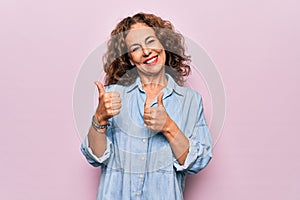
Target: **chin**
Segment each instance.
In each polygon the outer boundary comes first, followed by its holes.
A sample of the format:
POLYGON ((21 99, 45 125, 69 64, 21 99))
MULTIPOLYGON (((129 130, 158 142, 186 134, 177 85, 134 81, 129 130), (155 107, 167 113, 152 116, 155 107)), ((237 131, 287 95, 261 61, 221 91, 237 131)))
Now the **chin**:
POLYGON ((157 65, 155 66, 148 67, 150 66, 144 66, 140 69, 142 70, 137 70, 142 72, 142 74, 147 75, 153 75, 151 76, 159 75, 163 73, 164 75, 165 71, 165 67, 160 65, 157 65))

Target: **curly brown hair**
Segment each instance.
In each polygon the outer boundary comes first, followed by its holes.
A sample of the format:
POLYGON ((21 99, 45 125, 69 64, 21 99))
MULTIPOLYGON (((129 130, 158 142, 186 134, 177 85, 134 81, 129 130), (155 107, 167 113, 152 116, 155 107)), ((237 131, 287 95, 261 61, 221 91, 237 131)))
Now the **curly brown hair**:
POLYGON ((116 28, 111 33, 111 37, 107 44, 107 50, 103 57, 104 67, 104 71, 106 72, 105 85, 117 84, 126 85, 132 84, 138 76, 136 68, 129 61, 129 51, 126 45, 125 40, 126 36, 132 25, 139 23, 143 23, 154 29, 156 36, 163 46, 166 54, 166 61, 165 65, 166 73, 170 74, 177 84, 183 85, 185 79, 190 73, 191 69, 188 64, 190 61, 190 56, 185 55, 184 37, 180 33, 176 32, 173 26, 170 22, 152 14, 138 13, 131 17, 127 17, 117 24, 116 28))

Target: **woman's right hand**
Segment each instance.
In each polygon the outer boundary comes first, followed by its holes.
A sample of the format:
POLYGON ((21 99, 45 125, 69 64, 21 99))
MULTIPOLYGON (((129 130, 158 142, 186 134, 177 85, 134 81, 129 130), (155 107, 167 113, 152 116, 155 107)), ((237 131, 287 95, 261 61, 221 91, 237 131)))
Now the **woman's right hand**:
POLYGON ((104 88, 101 82, 96 81, 95 83, 98 89, 99 95, 98 100, 99 98, 99 101, 95 116, 96 119, 100 125, 105 124, 107 124, 107 120, 112 117, 120 113, 121 105, 121 101, 120 94, 117 92, 105 92, 104 88))

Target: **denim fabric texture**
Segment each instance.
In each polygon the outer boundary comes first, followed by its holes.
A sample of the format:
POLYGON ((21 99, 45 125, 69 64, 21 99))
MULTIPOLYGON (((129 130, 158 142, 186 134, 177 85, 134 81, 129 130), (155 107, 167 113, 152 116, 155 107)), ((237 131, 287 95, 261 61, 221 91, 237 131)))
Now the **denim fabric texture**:
MULTIPOLYGON (((110 124, 106 132, 107 144, 106 150, 103 155, 99 158, 95 156, 89 146, 89 142, 86 136, 81 146, 81 150, 89 163, 96 167, 101 167, 101 174, 97 200, 131 200, 135 199, 148 200, 182 200, 186 175, 189 174, 196 174, 208 164, 212 156, 212 140, 205 120, 201 95, 197 92, 190 88, 178 86, 170 75, 166 74, 168 80, 168 84, 164 89, 163 103, 168 114, 188 139, 190 147, 185 163, 181 166, 176 160, 168 141, 162 133, 149 130, 144 124, 143 116, 146 93, 143 91, 141 82, 139 77, 131 86, 111 85, 105 88, 106 92, 111 91, 119 92, 122 100, 122 107, 120 113, 109 120, 110 124)), ((151 106, 153 107, 157 106, 157 99, 155 99, 151 106)))

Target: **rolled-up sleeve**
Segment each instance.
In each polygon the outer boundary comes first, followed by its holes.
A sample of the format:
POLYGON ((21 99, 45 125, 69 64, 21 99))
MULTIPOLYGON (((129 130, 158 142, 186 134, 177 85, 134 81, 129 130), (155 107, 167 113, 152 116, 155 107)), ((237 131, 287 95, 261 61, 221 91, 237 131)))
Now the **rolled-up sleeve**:
POLYGON ((106 164, 111 154, 111 149, 112 143, 108 137, 106 137, 107 139, 107 144, 106 149, 102 156, 101 157, 97 157, 93 152, 91 148, 89 147, 89 143, 88 138, 86 135, 81 145, 81 151, 86 158, 87 160, 92 166, 97 167, 103 165, 101 164, 106 164))
MULTIPOLYGON (((205 168, 211 159, 212 157, 212 141, 210 133, 207 125, 205 119, 203 109, 201 96, 197 94, 197 98, 198 113, 196 113, 194 118, 194 120, 188 117, 189 121, 193 121, 193 125, 189 124, 192 128, 188 127, 187 130, 190 130, 188 134, 189 145, 189 149, 187 157, 183 165, 179 164, 177 160, 174 162, 174 166, 177 171, 184 171, 190 174, 194 174, 198 173, 201 169, 205 168)), ((191 108, 189 112, 194 112, 191 108)), ((190 117, 193 117, 193 114, 190 114, 190 117)), ((191 105, 193 108, 193 103, 191 105)))

